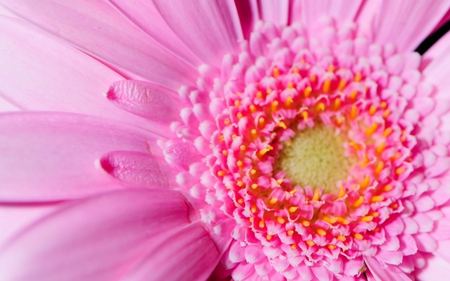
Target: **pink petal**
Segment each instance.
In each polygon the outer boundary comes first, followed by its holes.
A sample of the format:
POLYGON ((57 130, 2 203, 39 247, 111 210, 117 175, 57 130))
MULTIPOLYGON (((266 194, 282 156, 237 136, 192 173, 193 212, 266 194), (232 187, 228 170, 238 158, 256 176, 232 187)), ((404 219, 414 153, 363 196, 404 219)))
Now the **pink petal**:
POLYGON ((14 235, 15 235, 24 228, 30 225, 30 224, 48 214, 54 210, 58 204, 56 203, 47 203, 43 204, 4 204, 0 205, 0 229, 3 229, 0 232, 0 245, 2 245, 9 239, 14 235))
POLYGON ((436 162, 432 165, 434 166, 429 167, 425 173, 426 173, 427 177, 431 178, 433 177, 437 177, 445 172, 450 169, 450 158, 448 157, 444 157, 446 158, 440 157, 442 158, 438 158, 436 162))
POLYGON ((332 280, 333 276, 332 272, 326 268, 322 266, 315 266, 311 268, 318 281, 325 281, 332 280))
POLYGON ((381 44, 390 43, 394 43, 398 51, 410 51, 414 50, 424 38, 430 34, 439 21, 444 15, 450 6, 450 1, 446 0, 442 0, 430 2, 426 1, 392 0, 394 1, 383 1, 378 12, 374 11, 376 16, 373 28, 375 32, 375 41, 381 44))
POLYGON ((223 55, 227 53, 233 53, 237 48, 237 42, 243 38, 242 32, 237 11, 233 0, 200 2, 193 0, 176 1, 172 0, 155 0, 154 3, 162 17, 172 30, 185 45, 189 47, 196 56, 200 58, 202 62, 214 65, 219 66, 223 55))
POLYGON ((13 104, 2 98, 0 98, 0 112, 7 112, 18 111, 19 109, 19 108, 13 105, 13 104))
POLYGON ((426 233, 422 233, 414 236, 419 251, 431 253, 435 251, 438 247, 438 245, 436 241, 433 237, 426 233))
POLYGON ((446 67, 447 65, 445 62, 447 58, 446 54, 450 51, 450 34, 447 33, 443 36, 434 44, 423 55, 422 62, 422 66, 424 74, 424 78, 429 82, 441 89, 447 85, 445 82, 446 75, 439 70, 446 67), (441 83, 435 83, 439 81, 441 83))
POLYGON ((402 233, 405 227, 402 220, 400 219, 396 219, 387 224, 385 228, 386 232, 392 236, 396 236, 402 233))
POLYGON ((450 246, 450 240, 441 240, 439 241, 438 242, 438 248, 434 254, 444 259, 448 262, 450 263, 450 250, 449 252, 450 246))
POLYGON ((150 1, 132 1, 132 2, 124 0, 107 0, 112 5, 139 28, 166 48, 173 53, 194 66, 200 65, 201 63, 195 56, 176 36, 170 29, 156 9, 155 5, 150 1))
POLYGON ((152 128, 158 129, 157 125, 153 127, 151 122, 124 111, 108 103, 104 95, 112 82, 123 79, 123 77, 92 58, 38 31, 32 29, 16 20, 0 18, 0 29, 4 31, 0 33, 0 52, 6 55, 0 57, 0 75, 2 79, 0 86, 0 96, 5 97, 8 102, 24 109, 39 110, 54 110, 96 115, 152 128))
POLYGON ((201 159, 201 156, 198 151, 193 144, 186 142, 178 142, 171 145, 164 150, 164 154, 166 161, 173 164, 178 165, 187 169, 189 165, 201 159))
POLYGON ((302 0, 301 9, 303 21, 304 25, 312 25, 318 21, 316 20, 324 16, 330 16, 334 18, 339 24, 342 24, 353 21, 361 5, 362 1, 360 0, 353 1, 337 0, 315 0, 317 1, 302 0))
POLYGON ((449 240, 450 238, 450 220, 446 219, 442 219, 435 222, 435 226, 432 233, 430 234, 434 239, 439 240, 449 240))
POLYGON ((244 38, 248 39, 252 31, 255 24, 259 19, 259 11, 258 4, 257 0, 250 0, 248 1, 235 1, 235 3, 238 13, 240 20, 244 38))
MULTIPOLYGON (((136 79, 145 79, 177 90, 181 84, 190 84, 196 75, 194 69, 173 55, 156 42, 142 32, 112 7, 103 1, 92 1, 88 0, 72 1, 43 0, 38 3, 32 0, 5 0, 1 3, 22 18, 65 40, 123 73, 136 79)), ((35 46, 34 50, 42 49, 35 46)))
POLYGON ((450 265, 448 262, 441 258, 436 256, 429 256, 431 257, 427 258, 427 263, 425 267, 419 271, 415 272, 417 279, 416 278, 417 281, 440 280, 448 280, 448 279, 450 272, 450 265))
POLYGON ((259 0, 259 8, 261 15, 261 19, 264 21, 269 21, 274 23, 279 26, 284 26, 288 24, 289 10, 289 0, 281 0, 277 1, 269 0, 259 0))
POLYGON ((174 182, 177 172, 172 170, 165 161, 147 153, 124 151, 115 151, 109 153, 100 159, 100 165, 105 171, 120 181, 125 185, 133 187, 162 188, 167 188, 177 186, 174 182))
POLYGON ((403 255, 401 252, 397 251, 381 251, 376 254, 377 259, 387 264, 397 265, 401 264, 403 259, 403 255))
POLYGON ((349 260, 344 263, 344 271, 346 275, 354 276, 359 273, 360 269, 363 268, 364 264, 362 260, 356 259, 352 260, 349 260))
POLYGON ((405 256, 408 256, 416 254, 418 250, 417 247, 416 243, 413 237, 414 236, 412 236, 408 234, 405 234, 400 236, 400 243, 401 241, 400 249, 405 256))
POLYGON ((172 231, 157 244, 156 241, 149 247, 146 254, 136 267, 132 269, 124 278, 124 280, 136 281, 134 280, 150 281, 171 280, 175 281, 180 280, 206 280, 211 274, 217 265, 220 258, 218 250, 205 229, 202 226, 200 222, 197 222, 178 229, 177 231, 172 231))
MULTIPOLYGON (((436 88, 436 96, 435 98, 444 100, 444 105, 448 102, 449 98, 446 93, 450 88, 448 82, 448 75, 446 75, 446 72, 450 63, 450 59, 447 54, 450 52, 450 33, 447 33, 424 54, 423 59, 423 76, 426 81, 431 84, 436 88)), ((441 113, 448 112, 448 108, 444 108, 441 113)), ((438 108, 443 103, 437 103, 438 108)))
MULTIPOLYGON (((144 254, 153 253, 157 263, 166 262, 167 264, 160 269, 167 274, 166 280, 174 280, 170 274, 177 276, 179 268, 170 272, 165 271, 172 263, 167 259, 157 261, 169 253, 172 259, 177 259, 176 253, 200 251, 197 257, 189 257, 203 265, 209 265, 217 259, 212 241, 207 239, 204 229, 197 224, 191 225, 188 216, 190 211, 183 197, 176 191, 151 189, 153 190, 136 190, 116 191, 67 204, 55 212, 24 231, 0 250, 0 280, 118 280, 122 274, 130 268, 135 260, 144 254), (199 242, 188 247, 185 243, 194 238, 200 238, 199 242), (176 239, 173 235, 180 235, 180 241, 176 239), (201 252, 203 247, 211 253, 201 252)), ((161 273, 158 268, 153 268, 155 276, 161 273)))
POLYGON ((365 262, 370 271, 373 276, 373 279, 377 281, 411 281, 411 279, 397 267, 388 265, 387 266, 386 268, 382 268, 379 262, 375 259, 366 257, 365 262))
POLYGON ((151 83, 140 81, 125 80, 113 83, 107 94, 108 99, 112 101, 119 107, 132 113, 157 122, 168 123, 179 120, 179 114, 181 110, 181 104, 175 92, 157 85, 151 83))
POLYGON ((135 128, 109 122, 105 120, 87 116, 57 113, 21 113, 3 114, 0 119, 0 175, 0 200, 13 201, 39 201, 58 200, 82 196, 114 188, 121 188, 120 184, 100 169, 96 169, 95 164, 96 160, 107 153, 114 150, 127 150, 150 154, 149 146, 154 136, 142 130, 135 128))
POLYGON ((422 195, 415 203, 416 210, 419 212, 425 212, 430 210, 434 208, 435 204, 434 200, 431 197, 426 195, 422 195))

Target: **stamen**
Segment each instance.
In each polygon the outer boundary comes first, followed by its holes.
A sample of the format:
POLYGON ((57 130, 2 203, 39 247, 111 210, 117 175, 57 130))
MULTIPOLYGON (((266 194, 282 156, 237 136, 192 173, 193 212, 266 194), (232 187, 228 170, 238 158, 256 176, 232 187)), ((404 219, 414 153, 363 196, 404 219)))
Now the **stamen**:
POLYGON ((251 134, 252 140, 256 140, 258 137, 258 133, 256 129, 252 129, 250 132, 251 134))
POLYGON ((346 241, 346 237, 340 234, 337 236, 337 238, 338 240, 344 242, 346 241))
POLYGON ((357 107, 355 106, 357 105, 353 105, 351 108, 350 118, 353 120, 357 117, 358 111, 357 107))
POLYGON ((342 92, 346 86, 347 85, 347 81, 345 79, 341 79, 338 86, 339 91, 340 91, 342 92))
POLYGON ((376 196, 373 196, 371 200, 371 202, 375 202, 374 203, 383 201, 384 200, 384 196, 380 195, 376 196))
POLYGON ((324 82, 323 87, 323 92, 325 93, 329 93, 330 91, 331 83, 330 79, 327 78, 324 82))
POLYGON ((352 205, 356 208, 357 208, 363 204, 364 202, 364 197, 362 196, 360 196, 358 200, 352 205))
POLYGON ((307 245, 311 246, 311 247, 315 245, 315 242, 311 241, 312 240, 307 240, 306 243, 307 245))
POLYGON ((280 76, 280 72, 278 68, 274 67, 276 68, 273 68, 273 77, 276 78, 280 76))
POLYGON ((334 104, 334 108, 335 110, 339 110, 341 106, 341 99, 337 98, 336 100, 335 98, 334 104))
POLYGON ((273 101, 271 105, 271 110, 273 113, 277 111, 278 106, 279 102, 277 101, 273 101))
POLYGON ((305 88, 303 94, 305 98, 308 98, 310 95, 312 91, 312 88, 309 86, 305 88))
POLYGON ((269 201, 270 204, 273 205, 278 201, 278 198, 274 197, 275 198, 271 198, 269 201))
POLYGON ((288 97, 285 102, 285 106, 286 108, 290 108, 294 102, 292 97, 288 97))
POLYGON ((370 115, 372 116, 376 113, 377 109, 377 108, 373 103, 370 107, 369 112, 370 115))
POLYGON ((260 117, 258 120, 258 127, 260 130, 264 129, 266 122, 265 118, 264 117, 260 117))
POLYGON ((362 234, 358 233, 355 233, 354 235, 355 239, 359 240, 363 240, 363 238, 364 238, 362 234))
POLYGON ((361 189, 364 189, 368 187, 370 183, 370 177, 366 175, 364 179, 360 184, 361 189))

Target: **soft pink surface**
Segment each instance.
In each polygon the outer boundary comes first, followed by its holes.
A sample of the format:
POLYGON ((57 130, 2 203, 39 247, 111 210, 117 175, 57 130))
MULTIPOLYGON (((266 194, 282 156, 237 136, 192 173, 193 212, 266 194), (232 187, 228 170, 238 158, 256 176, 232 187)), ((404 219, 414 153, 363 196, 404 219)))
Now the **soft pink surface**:
POLYGON ((4 242, 9 240, 13 235, 17 235, 19 231, 33 223, 56 209, 58 205, 58 203, 51 202, 53 203, 29 204, 0 204, 0 229, 3 229, 0 232, 0 244, 4 243, 4 242))
POLYGON ((189 280, 196 281, 207 280, 219 259, 219 252, 206 231, 200 222, 196 222, 185 227, 169 233, 160 244, 155 241, 141 260, 130 272, 124 279, 129 281, 140 280, 158 281, 163 280, 173 281, 184 280, 189 280))
POLYGON ((258 0, 260 13, 260 19, 264 21, 269 21, 275 23, 276 25, 283 26, 287 25, 289 22, 289 8, 290 0, 281 0, 277 1, 267 0, 258 0))
POLYGON ((321 0, 315 1, 301 0, 301 8, 303 23, 307 26, 313 27, 312 26, 321 16, 326 15, 332 16, 337 19, 339 24, 343 24, 351 22, 354 20, 357 13, 362 2, 362 0, 349 1, 343 0, 321 0))
POLYGON ((374 38, 376 43, 395 43, 397 51, 401 51, 414 50, 427 35, 429 35, 449 8, 450 4, 450 0, 426 1, 415 1, 394 0, 390 1, 383 1, 373 23, 374 38))
POLYGON ((182 84, 190 84, 194 76, 194 69, 170 53, 156 42, 147 36, 108 4, 102 1, 93 1, 87 0, 71 1, 44 0, 39 2, 32 0, 2 0, 1 4, 28 21, 48 31, 58 37, 65 40, 84 51, 105 62, 120 72, 133 77, 147 80, 176 89, 182 84))
POLYGON ((376 259, 372 258, 365 258, 365 261, 366 265, 371 272, 375 281, 411 281, 411 279, 403 272, 398 268, 395 266, 389 265, 385 265, 382 267, 378 261, 376 259))
POLYGON ((195 0, 186 0, 182 1, 168 0, 155 0, 154 2, 157 9, 168 25, 181 41, 192 50, 192 51, 203 63, 214 64, 219 64, 223 55, 229 52, 234 52, 237 47, 237 42, 243 38, 237 11, 232 0, 200 2, 195 0))
POLYGON ((6 112, 17 111, 19 110, 18 107, 15 106, 5 100, 6 99, 0 98, 0 112, 6 112))
MULTIPOLYGON (((178 192, 150 188, 173 188, 175 180, 184 187, 190 185, 189 194, 210 204, 224 194, 205 194, 203 185, 210 186, 217 182, 209 170, 190 164, 200 160, 202 156, 191 152, 196 148, 203 155, 208 153, 209 143, 213 126, 201 95, 186 96, 184 102, 194 106, 177 114, 181 110, 180 100, 172 94, 181 84, 194 85, 198 76, 196 67, 202 63, 211 63, 213 68, 201 68, 202 78, 196 82, 199 88, 220 69, 231 68, 234 62, 226 59, 221 63, 223 54, 236 51, 239 42, 248 35, 257 18, 283 24, 299 20, 308 26, 316 24, 325 14, 334 16, 339 28, 354 19, 377 44, 393 43, 384 49, 368 48, 367 41, 357 41, 354 52, 380 52, 371 63, 376 64, 397 46, 397 51, 412 50, 434 27, 450 5, 450 0, 412 2, 408 0, 394 0, 380 4, 376 1, 282 1, 256 0, 236 6, 233 0, 203 2, 154 0, 155 5, 142 1, 109 0, 111 6, 102 1, 0 0, 0 5, 87 53, 94 58, 11 19, 0 19, 0 52, 0 75, 6 79, 0 86, 0 95, 22 108, 38 110, 58 110, 95 115, 115 120, 114 122, 87 116, 62 114, 7 114, 0 117, 0 183, 0 200, 26 202, 72 199, 95 195, 61 206, 37 207, 33 214, 24 209, 0 206, 6 216, 0 224, 15 221, 0 239, 10 237, 31 222, 58 208, 56 212, 26 229, 0 249, 0 280, 108 280, 122 277, 127 280, 205 280, 214 268, 226 242, 214 244, 208 235, 230 237, 230 230, 224 227, 221 214, 202 209, 202 220, 217 223, 206 232, 201 223, 190 223, 187 204, 178 192), (124 121, 170 136, 168 123, 181 118, 174 126, 176 135, 189 137, 189 126, 198 127, 200 135, 192 142, 176 142, 163 145, 165 159, 178 169, 185 169, 189 175, 184 178, 162 163, 161 152, 154 144, 155 135, 120 123, 124 121), (112 82, 132 78, 151 82, 112 82), (139 187, 149 188, 145 190, 130 190, 139 187), (201 180, 192 186, 193 178, 201 180)), ((445 190, 421 195, 410 209, 418 213, 412 217, 394 221, 386 226, 387 240, 373 258, 366 258, 369 280, 382 281, 411 280, 404 272, 415 267, 407 256, 420 251, 438 255, 419 276, 419 280, 428 280, 435 270, 438 277, 449 273, 444 260, 450 261, 449 243, 439 239, 448 239, 447 219, 440 221, 441 211, 434 209, 445 203, 450 195, 445 190)), ((230 259, 240 263, 233 274, 236 279, 260 278, 255 270, 265 271, 274 280, 299 274, 306 280, 331 280, 334 268, 354 276, 363 262, 331 262, 328 268, 315 266, 297 267, 280 260, 266 268, 250 265, 266 257, 251 247, 229 253, 230 259)), ((425 55, 425 79, 438 87, 436 110, 444 113, 449 108, 446 79, 448 39, 447 35, 425 55)), ((428 176, 446 182, 450 159, 434 155, 448 152, 438 144, 423 155, 428 176)), ((392 57, 386 62, 389 71, 411 82, 417 73, 402 73, 419 63, 418 55, 392 57)), ((415 112, 410 112, 409 121, 415 122, 435 107, 428 96, 414 102, 415 112)), ((444 133, 450 128, 445 122, 424 117, 424 128, 434 130, 437 123, 444 133)), ((243 66, 251 59, 243 54, 238 60, 243 66)), ((272 24, 267 24, 261 36, 274 30, 272 24)), ((212 116, 222 105, 211 103, 212 116)), ((237 67, 227 74, 243 75, 237 67)), ((333 42, 332 34, 325 34, 323 40, 333 42)), ((429 95, 428 89, 419 89, 418 94, 429 95)), ((10 108, 8 103, 0 103, 0 110, 10 108)), ((247 79, 252 80, 258 73, 249 72, 247 79)), ((283 35, 287 37, 295 31, 287 30, 283 35)), ((262 48, 270 46, 254 40, 262 48)))
MULTIPOLYGON (((198 224, 189 224, 189 208, 184 199, 178 192, 152 189, 153 190, 139 190, 117 191, 66 204, 53 213, 27 229, 1 248, 0 255, 0 280, 115 280, 126 275, 128 270, 142 257, 151 253, 154 259, 146 261, 148 268, 164 266, 165 280, 177 280, 181 272, 190 279, 189 272, 200 268, 207 272, 212 270, 218 257, 216 248, 204 229, 198 224), (187 261, 186 266, 180 271, 180 257, 192 256, 195 252, 195 263, 187 261), (174 244, 173 239, 178 240, 174 244)), ((133 278, 133 280, 157 280, 159 279, 145 278, 133 278)))
POLYGON ((1 116, 0 121, 0 152, 1 156, 0 161, 0 201, 42 201, 66 199, 116 188, 121 188, 120 184, 98 167, 95 167, 95 161, 112 150, 126 150, 149 153, 154 136, 144 131, 93 117, 78 115, 51 113, 15 113, 1 116))
POLYGON ((125 78, 109 68, 83 53, 25 24, 13 19, 0 17, 0 27, 3 31, 0 35, 0 75, 2 79, 0 86, 0 96, 4 96, 6 100, 20 108, 31 110, 54 110, 95 115, 112 119, 118 121, 126 121, 136 126, 153 127, 147 120, 126 112, 105 101, 105 95, 111 83, 125 78))
POLYGON ((186 47, 172 31, 156 9, 155 5, 150 1, 141 0, 137 1, 117 0, 108 0, 107 2, 111 3, 119 11, 139 28, 153 38, 163 46, 190 64, 197 67, 202 62, 194 55, 190 49, 186 47))

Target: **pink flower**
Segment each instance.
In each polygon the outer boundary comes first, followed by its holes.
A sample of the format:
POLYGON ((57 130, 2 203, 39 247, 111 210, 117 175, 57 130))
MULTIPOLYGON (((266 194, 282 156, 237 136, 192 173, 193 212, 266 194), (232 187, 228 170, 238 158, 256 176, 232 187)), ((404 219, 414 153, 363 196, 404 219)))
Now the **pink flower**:
POLYGON ((0 99, 0 183, 0 206, 2 229, 0 237, 0 280, 250 280, 446 280, 448 273, 450 228, 449 153, 450 135, 448 125, 450 102, 446 95, 450 37, 446 35, 421 57, 412 50, 449 14, 450 1, 276 1, 108 1, 0 0, 5 17, 0 18, 0 99))

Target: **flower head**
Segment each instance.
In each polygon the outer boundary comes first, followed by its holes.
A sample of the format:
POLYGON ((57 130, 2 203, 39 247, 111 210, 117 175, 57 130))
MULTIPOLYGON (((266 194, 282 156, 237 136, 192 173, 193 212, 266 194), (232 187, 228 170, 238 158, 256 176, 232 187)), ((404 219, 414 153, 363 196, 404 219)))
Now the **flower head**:
MULTIPOLYGON (((267 1, 245 3, 228 1, 182 2, 176 8, 171 1, 131 4, 120 1, 80 5, 107 12, 102 21, 85 18, 107 31, 88 31, 101 38, 70 35, 77 4, 60 4, 49 0, 50 7, 29 11, 35 4, 3 1, 8 8, 20 17, 37 16, 37 24, 67 40, 131 79, 123 80, 109 68, 88 61, 113 80, 104 99, 95 100, 104 111, 90 111, 83 102, 69 106, 71 111, 99 115, 116 121, 102 121, 82 116, 38 114, 23 113, 2 116, 8 133, 17 137, 16 127, 6 125, 14 120, 28 137, 56 130, 58 139, 65 141, 57 158, 70 162, 69 168, 83 167, 85 179, 67 183, 71 171, 60 180, 69 186, 60 193, 44 178, 45 190, 23 195, 5 189, 3 197, 13 202, 72 200, 76 203, 55 204, 56 211, 5 244, 3 258, 13 255, 19 245, 32 245, 50 230, 68 227, 63 218, 72 218, 88 232, 73 236, 65 232, 61 240, 38 247, 29 254, 9 260, 10 267, 23 266, 53 249, 57 252, 73 241, 85 247, 110 228, 115 234, 99 247, 99 256, 125 248, 121 238, 131 246, 121 258, 113 258, 92 266, 81 263, 80 273, 67 271, 69 280, 83 276, 109 278, 116 276, 135 280, 168 277, 175 280, 187 275, 192 279, 206 279, 215 268, 211 278, 230 278, 237 280, 422 280, 432 274, 429 268, 444 270, 449 233, 447 211, 450 194, 446 189, 450 160, 448 156, 449 136, 445 126, 450 103, 444 93, 447 84, 440 74, 446 63, 441 61, 448 40, 445 36, 424 58, 412 50, 437 24, 450 5, 449 1, 436 1, 431 5, 401 1, 380 4, 370 1, 315 3, 304 1, 285 1, 279 6, 267 1), (182 260, 178 257, 164 267, 152 257, 167 258, 178 250, 183 258, 193 258, 176 274, 171 272, 182 260), (68 7, 67 14, 55 28, 47 19, 53 9, 61 11, 68 7), (60 152, 87 146, 91 150, 68 160, 60 152), (131 259, 139 261, 125 269, 102 275, 105 268, 120 265, 131 259), (118 60, 109 44, 97 45, 103 38, 123 49, 118 60), (131 51, 122 40, 131 39, 135 35, 143 41, 131 51), (129 27, 122 16, 128 17, 155 42, 129 27), (100 210, 92 219, 78 220, 77 211, 94 212, 100 210), (106 208, 116 204, 121 215, 116 219, 106 208), (116 25, 126 31, 126 35, 109 32, 116 25), (107 193, 106 189, 124 187, 132 190, 107 193), (155 23, 153 27, 140 9, 150 13, 155 23), (140 53, 147 43, 152 52, 149 56, 140 53), (73 136, 81 136, 77 143, 67 146, 73 136), (38 133, 24 121, 33 119, 38 133), (126 231, 119 226, 128 223, 133 227, 126 231), (118 119, 143 129, 117 123, 118 119), (87 126, 65 131, 66 126, 87 126), (396 19, 395 12, 405 12, 396 19), (172 239, 178 242, 170 249, 172 239)), ((23 275, 13 270, 4 275, 22 280, 35 275, 47 278, 55 262, 32 268, 23 275)), ((14 179, 11 183, 26 192, 34 185, 27 181, 14 179)), ((85 56, 59 43, 57 47, 72 57, 85 56)), ((16 29, 31 34, 22 24, 14 23, 16 29)), ((79 256, 75 250, 63 263, 79 256)), ((47 138, 42 138, 34 152, 40 149, 47 138)), ((57 103, 56 109, 66 109, 57 103)))

